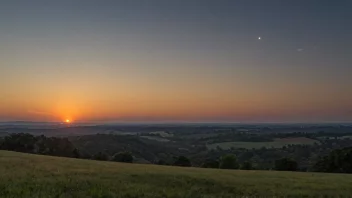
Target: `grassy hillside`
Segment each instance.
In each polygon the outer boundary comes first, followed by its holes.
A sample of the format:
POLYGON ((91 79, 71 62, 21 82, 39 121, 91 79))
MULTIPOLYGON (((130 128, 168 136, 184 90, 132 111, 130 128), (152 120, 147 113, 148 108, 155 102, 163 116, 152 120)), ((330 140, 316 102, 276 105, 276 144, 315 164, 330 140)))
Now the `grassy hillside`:
POLYGON ((33 155, 4 151, 0 151, 0 197, 126 197, 188 197, 192 198, 203 197, 217 197, 252 196, 256 195, 267 196, 295 196, 299 197, 306 196, 337 196, 345 197, 352 196, 352 175, 309 173, 262 171, 219 170, 213 169, 187 168, 118 163, 64 158, 33 155))

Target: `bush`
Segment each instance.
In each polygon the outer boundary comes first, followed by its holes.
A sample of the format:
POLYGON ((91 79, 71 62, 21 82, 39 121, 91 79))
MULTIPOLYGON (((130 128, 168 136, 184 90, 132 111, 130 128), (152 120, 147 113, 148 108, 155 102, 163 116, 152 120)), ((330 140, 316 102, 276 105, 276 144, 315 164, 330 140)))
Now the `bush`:
POLYGON ((276 160, 275 163, 275 170, 282 171, 296 171, 298 169, 298 165, 297 162, 291 159, 287 158, 281 158, 283 159, 276 160))
POLYGON ((201 166, 201 167, 206 168, 219 168, 219 162, 217 160, 213 160, 209 159, 205 161, 201 166))
POLYGON ((239 164, 238 164, 236 156, 231 154, 227 154, 229 155, 222 156, 220 160, 219 168, 222 169, 237 169, 239 168, 239 164))
POLYGON ((252 170, 253 168, 252 163, 248 161, 245 162, 241 165, 241 169, 244 170, 252 170))
POLYGON ((158 161, 156 164, 161 165, 167 165, 166 161, 165 161, 161 159, 159 160, 158 161))
POLYGON ((81 155, 78 149, 75 148, 72 153, 73 153, 73 157, 76 158, 80 158, 81 156, 81 155))
POLYGON ((133 162, 133 157, 131 153, 127 152, 118 152, 120 153, 116 153, 112 158, 112 161, 118 162, 131 163, 133 162))
POLYGON ((187 157, 183 156, 179 156, 178 159, 177 157, 173 165, 178 166, 188 167, 191 166, 191 162, 190 161, 187 157))
POLYGON ((99 152, 94 155, 92 157, 93 160, 106 161, 107 161, 109 157, 108 156, 108 155, 102 152, 99 152))

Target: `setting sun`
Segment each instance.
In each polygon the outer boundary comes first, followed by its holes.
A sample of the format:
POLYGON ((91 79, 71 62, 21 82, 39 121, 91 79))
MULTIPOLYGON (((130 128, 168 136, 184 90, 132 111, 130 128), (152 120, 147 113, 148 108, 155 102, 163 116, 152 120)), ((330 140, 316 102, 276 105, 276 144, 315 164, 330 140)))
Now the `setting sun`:
POLYGON ((67 123, 71 123, 71 120, 67 119, 64 121, 67 123))

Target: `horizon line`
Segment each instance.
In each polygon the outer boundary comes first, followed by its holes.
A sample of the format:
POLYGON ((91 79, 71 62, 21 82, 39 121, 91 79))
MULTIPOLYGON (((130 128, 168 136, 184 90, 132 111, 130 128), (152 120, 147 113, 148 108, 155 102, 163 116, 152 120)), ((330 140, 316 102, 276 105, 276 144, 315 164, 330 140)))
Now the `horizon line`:
MULTIPOLYGON (((254 124, 307 124, 352 124, 352 121, 319 121, 313 122, 309 121, 305 122, 301 121, 285 121, 281 122, 271 121, 266 122, 260 121, 237 122, 235 121, 232 122, 228 121, 75 121, 71 123, 71 125, 84 124, 254 124)), ((31 123, 36 124, 40 123, 45 124, 61 124, 65 122, 61 121, 28 121, 18 120, 14 120, 12 121, 0 121, 0 124, 13 123, 31 123)))

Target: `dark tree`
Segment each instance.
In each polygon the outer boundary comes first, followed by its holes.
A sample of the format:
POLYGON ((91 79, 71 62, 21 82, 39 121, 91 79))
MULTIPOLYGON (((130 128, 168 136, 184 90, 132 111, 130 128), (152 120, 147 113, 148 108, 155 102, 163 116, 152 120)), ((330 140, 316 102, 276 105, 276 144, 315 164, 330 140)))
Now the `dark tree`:
POLYGON ((14 151, 28 153, 33 153, 38 154, 58 156, 69 157, 77 157, 76 153, 74 152, 75 148, 71 142, 66 138, 58 138, 54 137, 48 138, 42 135, 40 136, 34 136, 30 134, 20 133, 16 134, 12 134, 3 138, 1 145, 1 149, 14 151))
POLYGON ((76 149, 74 149, 72 154, 74 158, 80 158, 81 155, 78 149, 74 148, 76 149))
POLYGON ((132 163, 133 161, 133 157, 131 153, 127 152, 118 152, 120 153, 116 153, 112 158, 112 161, 121 162, 128 163, 132 163))
POLYGON ((252 170, 253 168, 252 163, 250 161, 246 161, 241 165, 240 169, 245 170, 252 170))
POLYGON ((205 161, 201 166, 201 167, 206 168, 219 168, 219 162, 216 160, 209 159, 205 161))
POLYGON ((161 165, 167 165, 166 161, 165 161, 161 159, 159 160, 158 161, 156 164, 161 165))
POLYGON ((298 165, 297 162, 292 159, 288 158, 281 158, 283 159, 276 160, 275 163, 275 170, 282 171, 295 171, 298 169, 298 165))
POLYGON ((316 162, 313 168, 314 171, 322 172, 343 173, 352 173, 352 147, 348 147, 350 148, 337 149, 332 151, 328 156, 322 157, 316 162))
POLYGON ((94 155, 92 157, 93 160, 107 161, 109 157, 108 156, 108 155, 102 152, 99 152, 94 155))
POLYGON ((1 149, 15 151, 20 152, 33 153, 34 151, 34 147, 36 140, 37 142, 36 137, 30 134, 23 133, 20 133, 16 134, 12 134, 8 136, 4 137, 3 141, 1 145, 1 149))
POLYGON ((222 156, 220 160, 219 168, 224 169, 237 169, 239 168, 239 164, 238 164, 236 156, 231 154, 227 154, 229 155, 222 156))
POLYGON ((190 161, 187 157, 183 156, 178 156, 180 157, 176 158, 175 163, 174 161, 173 165, 178 166, 188 167, 191 166, 191 162, 190 161))
POLYGON ((79 154, 81 159, 92 159, 92 156, 87 152, 83 150, 78 150, 81 152, 79 154))

